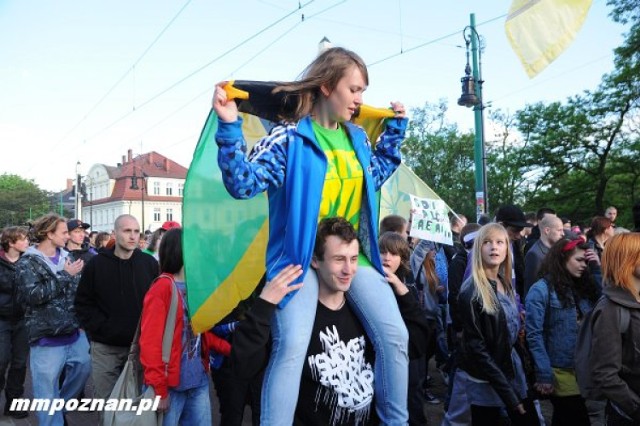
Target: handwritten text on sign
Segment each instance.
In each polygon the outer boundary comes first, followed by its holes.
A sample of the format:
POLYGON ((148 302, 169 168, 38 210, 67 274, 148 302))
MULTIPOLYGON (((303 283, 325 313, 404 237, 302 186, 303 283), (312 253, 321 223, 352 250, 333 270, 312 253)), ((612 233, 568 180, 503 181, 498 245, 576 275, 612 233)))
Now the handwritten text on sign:
POLYGON ((453 245, 449 219, 444 201, 434 199, 420 198, 410 194, 412 213, 412 223, 409 236, 417 238, 449 245, 453 245))

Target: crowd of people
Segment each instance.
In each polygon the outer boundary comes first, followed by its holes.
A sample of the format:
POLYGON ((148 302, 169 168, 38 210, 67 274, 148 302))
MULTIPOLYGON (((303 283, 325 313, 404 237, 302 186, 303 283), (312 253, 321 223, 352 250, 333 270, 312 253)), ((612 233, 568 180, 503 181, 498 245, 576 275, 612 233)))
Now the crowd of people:
MULTIPOLYGON (((595 233, 563 228, 561 220, 549 208, 526 239, 523 230, 533 226, 517 206, 502 206, 489 224, 466 223, 466 217, 452 214, 453 252, 441 244, 410 238, 410 223, 401 216, 387 216, 381 221, 378 248, 382 268, 407 334, 406 424, 427 425, 424 403, 442 404, 445 425, 488 424, 545 425, 539 400, 549 399, 553 408, 551 425, 640 424, 640 368, 635 357, 636 325, 640 319, 640 230, 636 222, 634 232, 616 230, 609 218, 594 217, 595 233), (587 317, 593 327, 591 378, 603 397, 590 401, 578 385, 575 357, 580 327, 587 317), (429 363, 432 356, 449 389, 438 396, 429 389, 429 363), (627 326, 619 320, 621 308, 631 311, 627 326)), ((259 285, 254 295, 208 332, 196 335, 190 326, 182 252, 182 229, 175 221, 163 224, 153 255, 140 249, 138 220, 125 214, 115 221, 112 248, 92 246, 86 223, 49 214, 36 220, 31 228, 13 226, 2 229, 0 259, 0 315, 2 350, 0 383, 6 394, 5 414, 21 419, 30 413, 9 410, 12 400, 23 396, 28 359, 34 398, 73 398, 81 395, 91 374, 95 398, 108 398, 128 355, 138 323, 145 383, 159 395, 165 424, 211 424, 212 407, 220 412, 223 425, 242 425, 245 404, 251 405, 254 424, 267 424, 262 417, 264 374, 273 361, 274 315, 283 299, 304 287, 302 266, 291 264, 259 285), (162 339, 172 288, 180 294, 169 363, 162 361, 162 339), (218 408, 210 402, 209 374, 220 396, 218 408)), ((292 424, 393 424, 382 421, 378 409, 375 365, 380 359, 361 317, 348 301, 353 281, 360 266, 361 247, 355 226, 340 216, 319 221, 310 264, 317 281, 316 304, 293 409, 292 424)), ((64 424, 64 413, 36 412, 40 424, 64 424)))
MULTIPOLYGON (((407 123, 403 104, 391 102, 393 114, 373 149, 364 131, 348 122, 360 105, 369 81, 366 67, 359 55, 338 47, 322 52, 294 83, 281 83, 277 88, 294 108, 283 113, 282 121, 248 153, 236 103, 227 98, 224 81, 215 87, 213 106, 219 120, 216 140, 224 185, 232 196, 241 199, 268 192, 269 222, 265 274, 253 295, 205 333, 195 333, 191 327, 180 223, 167 221, 142 242, 138 220, 127 213, 116 218, 111 236, 90 232, 90 224, 48 213, 34 221, 30 229, 14 226, 3 229, 0 239, 0 390, 5 389, 5 415, 24 419, 30 412, 10 410, 12 400, 23 397, 28 361, 35 398, 79 398, 91 376, 94 398, 109 398, 124 367, 133 339, 138 335, 144 382, 161 399, 157 408, 165 425, 211 425, 213 410, 219 410, 222 425, 242 425, 245 404, 251 404, 253 425, 427 425, 424 403, 442 404, 445 425, 545 425, 540 400, 549 399, 553 408, 551 425, 640 425, 640 327, 640 203, 633 207, 633 231, 616 225, 617 209, 610 207, 584 230, 547 207, 527 216, 517 205, 501 205, 493 215, 469 224, 465 216, 451 213, 452 245, 411 238, 411 216, 378 218, 376 192, 400 164, 400 149, 407 123), (431 360, 449 388, 439 395, 431 389, 431 360), (589 328, 586 370, 578 362, 585 328, 589 328), (211 406, 210 381, 217 388, 219 406, 211 406), (169 337, 169 357, 163 356, 167 322, 169 337)), ((65 412, 36 411, 39 425, 65 425, 65 412)))

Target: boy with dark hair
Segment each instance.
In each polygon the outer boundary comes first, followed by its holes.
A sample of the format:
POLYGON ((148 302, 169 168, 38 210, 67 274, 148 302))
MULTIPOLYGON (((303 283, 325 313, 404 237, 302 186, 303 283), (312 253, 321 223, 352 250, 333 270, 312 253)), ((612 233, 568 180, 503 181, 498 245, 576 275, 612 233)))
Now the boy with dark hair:
MULTIPOLYGON (((308 347, 294 419, 295 425, 307 425, 378 424, 376 413, 371 411, 374 394, 374 370, 375 354, 363 326, 354 312, 346 302, 349 288, 358 267, 359 242, 353 226, 343 218, 328 218, 319 222, 313 257, 311 264, 317 273, 318 285, 318 304, 310 342, 308 347)), ((270 351, 270 322, 277 305, 285 295, 298 289, 301 285, 290 285, 303 273, 300 265, 290 265, 268 282, 245 320, 241 321, 234 333, 231 356, 234 372, 239 376, 250 378, 266 366, 270 351)), ((425 347, 428 328, 417 303, 406 287, 406 293, 395 294, 410 337, 409 355, 419 355, 421 348, 425 347)))
POLYGON ((406 237, 408 234, 408 224, 407 220, 403 217, 398 215, 386 215, 382 220, 380 224, 380 236, 386 232, 395 232, 402 235, 406 237))
POLYGON ((65 247, 69 254, 69 258, 73 261, 78 259, 82 259, 85 265, 86 265, 91 258, 97 254, 96 250, 85 242, 86 236, 86 231, 92 226, 88 223, 83 222, 79 219, 71 219, 67 223, 69 234, 69 239, 65 247))

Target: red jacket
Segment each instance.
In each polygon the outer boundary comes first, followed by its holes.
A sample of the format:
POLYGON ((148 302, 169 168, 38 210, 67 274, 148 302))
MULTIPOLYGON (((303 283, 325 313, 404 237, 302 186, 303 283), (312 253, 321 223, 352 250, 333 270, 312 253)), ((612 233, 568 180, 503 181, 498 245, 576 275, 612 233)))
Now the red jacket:
MULTIPOLYGON (((182 299, 179 295, 175 326, 169 362, 166 367, 162 360, 162 340, 167 316, 171 300, 171 289, 172 281, 169 274, 162 274, 152 284, 144 299, 141 322, 140 345, 140 360, 144 368, 144 383, 153 387, 156 394, 164 398, 168 395, 168 388, 178 386, 180 377, 180 363, 182 351, 182 339, 184 323, 184 310, 182 299)), ((210 332, 202 333, 201 344, 203 366, 207 372, 209 368, 209 351, 213 350, 226 356, 230 354, 231 345, 227 341, 210 332)))

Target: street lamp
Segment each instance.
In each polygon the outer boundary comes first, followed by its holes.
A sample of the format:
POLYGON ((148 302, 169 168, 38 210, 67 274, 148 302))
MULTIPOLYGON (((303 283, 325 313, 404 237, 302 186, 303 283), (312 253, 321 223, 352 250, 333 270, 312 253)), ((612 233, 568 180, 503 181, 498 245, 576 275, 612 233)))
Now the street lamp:
POLYGON ((94 225, 93 216, 93 188, 94 182, 93 178, 89 175, 85 176, 81 186, 81 191, 82 197, 87 199, 90 211, 90 218, 89 222, 92 226, 94 225), (89 186, 87 192, 87 181, 89 186))
POLYGON ((131 176, 131 182, 130 189, 135 190, 141 189, 141 208, 142 212, 141 227, 143 233, 145 229, 145 221, 144 202, 145 198, 144 197, 146 189, 146 179, 148 176, 147 174, 141 171, 142 175, 141 177, 137 177, 135 167, 133 171, 133 176, 131 176), (138 186, 138 179, 142 179, 142 183, 141 187, 138 186))
POLYGON ((482 92, 482 86, 484 82, 482 78, 482 67, 481 57, 482 49, 480 37, 475 28, 475 14, 471 13, 470 18, 470 25, 464 28, 463 35, 466 46, 466 57, 465 76, 461 78, 462 88, 462 94, 458 101, 458 105, 474 109, 475 125, 474 157, 475 169, 476 214, 478 219, 488 211, 488 192, 486 172, 486 160, 484 130, 484 106, 482 92), (472 71, 469 62, 470 44, 472 55, 473 69, 472 71))
POLYGON ((81 220, 82 196, 81 190, 82 186, 82 178, 80 173, 81 163, 80 161, 77 161, 76 166, 76 175, 75 198, 75 217, 81 220))

